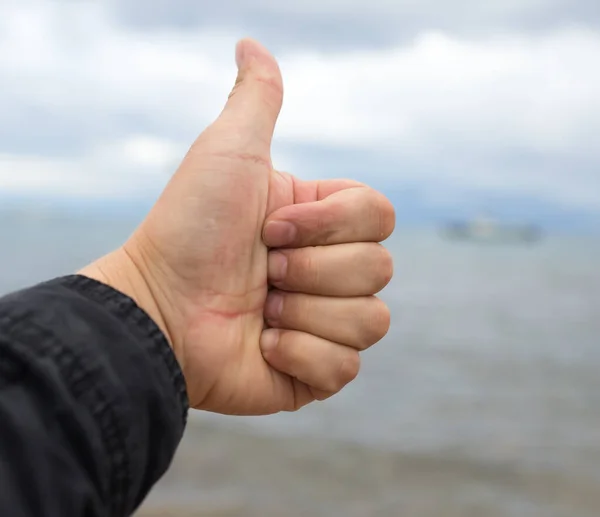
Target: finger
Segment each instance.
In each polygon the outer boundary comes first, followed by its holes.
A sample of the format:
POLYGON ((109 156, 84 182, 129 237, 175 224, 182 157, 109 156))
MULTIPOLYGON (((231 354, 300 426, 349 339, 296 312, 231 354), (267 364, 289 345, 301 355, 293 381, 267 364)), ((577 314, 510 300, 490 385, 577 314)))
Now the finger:
POLYGON ((230 142, 235 140, 235 148, 250 152, 254 148, 268 150, 273 134, 276 122, 282 106, 283 98, 283 83, 279 67, 273 56, 259 43, 250 39, 242 39, 236 47, 236 60, 238 68, 238 73, 235 84, 230 94, 226 105, 215 124, 216 127, 221 127, 228 131, 228 135, 223 139, 230 142), (236 128, 235 132, 230 131, 232 127, 236 128))
POLYGON ((360 350, 364 350, 381 340, 389 330, 390 322, 390 313, 386 304, 377 298, 372 296, 365 297, 337 298, 310 295, 298 293, 287 293, 275 290, 269 293, 265 307, 264 316, 269 327, 301 331, 360 350))
POLYGON ((328 246, 309 247, 294 249, 281 249, 270 252, 268 256, 268 280, 271 285, 283 290, 330 296, 362 296, 376 294, 388 284, 393 274, 393 262, 391 254, 382 245, 375 243, 353 243, 328 246))
POLYGON ((324 199, 336 192, 350 188, 363 187, 367 185, 354 180, 344 179, 311 180, 309 181, 302 180, 286 172, 272 169, 269 180, 269 199, 266 214, 267 216, 283 206, 318 201, 324 199))
POLYGON ((336 192, 320 201, 310 202, 285 206, 269 215, 263 229, 263 242, 270 247, 298 247, 357 242, 379 242, 385 240, 392 233, 395 223, 394 207, 384 195, 368 187, 355 187, 336 192))
POLYGON ((343 387, 357 376, 360 366, 360 360, 358 352, 352 348, 335 343, 307 333, 289 330, 266 329, 261 336, 261 349, 265 360, 275 369, 297 379, 316 390, 330 394, 339 392, 343 387))

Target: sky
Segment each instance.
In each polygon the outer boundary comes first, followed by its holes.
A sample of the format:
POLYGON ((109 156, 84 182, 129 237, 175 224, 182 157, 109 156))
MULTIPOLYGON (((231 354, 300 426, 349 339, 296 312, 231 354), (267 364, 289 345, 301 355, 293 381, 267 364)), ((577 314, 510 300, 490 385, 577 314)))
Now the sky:
POLYGON ((127 200, 156 196, 193 140, 220 112, 235 78, 234 45, 240 37, 253 36, 271 49, 281 64, 286 96, 273 147, 274 166, 305 178, 350 177, 375 185, 400 204, 418 203, 432 207, 518 206, 521 213, 575 213, 600 218, 600 3, 595 0, 341 0, 221 0, 215 3, 192 0, 1 0, 0 13, 0 195, 5 197, 39 196, 91 200, 127 200))

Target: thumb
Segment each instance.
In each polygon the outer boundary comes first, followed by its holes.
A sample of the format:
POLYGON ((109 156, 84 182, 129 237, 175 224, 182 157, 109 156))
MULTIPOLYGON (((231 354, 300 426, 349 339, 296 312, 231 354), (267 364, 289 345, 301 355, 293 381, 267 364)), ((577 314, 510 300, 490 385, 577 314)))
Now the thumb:
POLYGON ((224 124, 227 129, 236 128, 236 132, 245 140, 254 141, 270 145, 278 116, 281 109, 283 98, 283 83, 279 67, 273 56, 259 43, 251 39, 243 39, 236 46, 236 61, 238 68, 238 74, 235 84, 224 109, 217 121, 218 125, 224 124))

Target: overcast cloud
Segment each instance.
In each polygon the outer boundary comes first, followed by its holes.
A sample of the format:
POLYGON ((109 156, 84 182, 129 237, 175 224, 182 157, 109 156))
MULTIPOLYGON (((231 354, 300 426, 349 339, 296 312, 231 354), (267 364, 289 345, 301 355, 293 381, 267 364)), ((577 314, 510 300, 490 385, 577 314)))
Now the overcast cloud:
POLYGON ((488 1, 313 0, 293 2, 225 0, 207 7, 205 1, 125 0, 102 2, 5 0, 0 6, 0 187, 3 191, 115 197, 151 193, 160 188, 196 134, 218 114, 234 80, 233 47, 239 37, 252 34, 275 50, 284 74, 286 98, 276 138, 275 165, 303 176, 351 176, 380 185, 420 184, 435 191, 480 190, 524 194, 565 205, 600 211, 600 67, 596 65, 600 52, 599 3, 591 1, 488 1))
POLYGON ((195 0, 155 0, 145 3, 140 0, 111 0, 116 19, 129 26, 141 28, 174 27, 185 30, 194 30, 198 27, 211 28, 215 26, 228 27, 236 30, 242 27, 251 27, 273 46, 318 46, 322 48, 335 47, 377 46, 401 43, 411 39, 424 30, 435 29, 459 36, 486 36, 493 32, 537 31, 541 32, 579 25, 600 25, 600 4, 595 0, 334 0, 305 0, 296 2, 276 0, 222 0, 218 2, 199 2, 195 0))

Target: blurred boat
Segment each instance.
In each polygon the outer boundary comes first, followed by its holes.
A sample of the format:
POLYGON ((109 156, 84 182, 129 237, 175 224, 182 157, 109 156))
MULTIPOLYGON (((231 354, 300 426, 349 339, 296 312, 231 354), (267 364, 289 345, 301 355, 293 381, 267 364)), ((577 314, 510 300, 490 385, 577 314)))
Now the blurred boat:
POLYGON ((441 229, 441 233, 443 237, 452 240, 459 240, 472 241, 486 243, 532 243, 541 239, 542 235, 541 229, 538 226, 530 224, 502 224, 489 217, 478 217, 472 220, 451 222, 445 225, 441 229))

